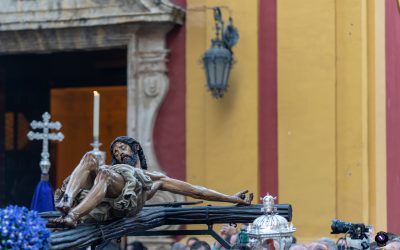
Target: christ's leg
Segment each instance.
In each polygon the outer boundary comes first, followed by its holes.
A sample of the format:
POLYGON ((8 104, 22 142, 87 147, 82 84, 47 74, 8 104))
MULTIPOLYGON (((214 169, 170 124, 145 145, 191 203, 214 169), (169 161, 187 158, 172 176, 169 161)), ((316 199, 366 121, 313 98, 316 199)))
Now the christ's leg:
POLYGON ((77 166, 72 173, 69 181, 66 188, 65 193, 60 202, 55 207, 65 215, 70 211, 72 204, 74 199, 78 193, 82 188, 89 189, 93 186, 93 181, 97 174, 99 169, 98 159, 92 154, 88 151, 83 157, 80 162, 77 166))
POLYGON ((87 214, 97 206, 105 197, 112 198, 117 198, 121 193, 125 184, 123 177, 119 174, 115 172, 105 169, 101 169, 98 173, 95 179, 93 186, 87 195, 84 200, 71 210, 67 215, 50 221, 50 223, 54 223, 59 225, 63 225, 69 227, 75 227, 77 223, 78 219, 87 214))

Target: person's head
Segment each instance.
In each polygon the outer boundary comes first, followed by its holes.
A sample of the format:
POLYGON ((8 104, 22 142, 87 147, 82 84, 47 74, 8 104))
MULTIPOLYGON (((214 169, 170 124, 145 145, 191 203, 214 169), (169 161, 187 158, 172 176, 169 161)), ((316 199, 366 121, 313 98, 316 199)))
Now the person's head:
POLYGON ((386 245, 384 248, 385 249, 392 250, 396 250, 400 249, 400 241, 398 240, 390 240, 386 245))
POLYGON ((249 225, 249 223, 242 223, 240 229, 243 230, 241 229, 246 230, 247 230, 249 225))
POLYGON ((147 165, 145 156, 139 142, 132 138, 127 136, 119 136, 112 142, 110 146, 110 150, 112 161, 112 165, 119 164, 126 164, 130 165, 134 167, 137 165, 139 158, 140 164, 141 169, 147 169, 147 165))
POLYGON ((211 248, 209 244, 207 242, 203 241, 198 241, 196 242, 192 245, 190 249, 193 250, 211 250, 211 248))
POLYGON ((296 244, 292 244, 289 249, 290 250, 308 250, 306 246, 304 245, 296 244))
POLYGON ((186 246, 190 249, 194 243, 198 242, 199 240, 198 238, 194 237, 189 237, 186 242, 186 246))
POLYGON ((185 247, 187 246, 179 242, 176 242, 176 244, 175 242, 171 248, 171 250, 185 250, 189 248, 185 247))
POLYGON ((280 245, 278 241, 271 239, 266 239, 268 240, 264 240, 262 244, 262 249, 265 249, 266 250, 274 248, 275 249, 280 249, 280 245))
POLYGON ((242 246, 238 245, 234 245, 231 249, 232 250, 251 250, 251 247, 250 247, 246 245, 242 246))
POLYGON ((306 245, 307 249, 314 250, 328 250, 328 247, 325 245, 321 243, 317 242, 312 242, 306 245))
POLYGON ((318 240, 319 243, 324 244, 327 248, 329 250, 336 250, 338 249, 335 241, 334 240, 327 237, 323 237, 318 240))
POLYGON ((129 245, 132 246, 132 250, 147 250, 147 247, 144 246, 142 242, 138 241, 135 241, 129 245))
POLYGON ((389 242, 392 241, 400 241, 400 237, 396 234, 389 232, 385 233, 387 234, 389 241, 389 242))

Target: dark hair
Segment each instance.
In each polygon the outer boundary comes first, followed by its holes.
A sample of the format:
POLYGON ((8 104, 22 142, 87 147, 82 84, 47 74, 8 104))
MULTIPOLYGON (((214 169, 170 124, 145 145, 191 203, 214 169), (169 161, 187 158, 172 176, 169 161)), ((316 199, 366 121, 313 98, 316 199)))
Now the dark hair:
POLYGON ((133 250, 147 250, 147 246, 146 248, 143 243, 139 241, 135 241, 132 243, 128 245, 132 246, 133 250))
POLYGON ((143 169, 147 169, 147 166, 146 159, 141 146, 139 142, 132 138, 127 136, 120 136, 116 138, 113 141, 110 146, 110 150, 112 161, 112 165, 118 164, 119 163, 117 159, 115 157, 113 153, 113 148, 115 144, 115 143, 120 142, 129 145, 134 153, 134 154, 137 153, 140 161, 141 167, 143 169), (136 146, 137 144, 139 149, 138 149, 136 153, 136 146))
POLYGON ((199 239, 195 237, 189 237, 186 241, 186 245, 188 245, 189 241, 193 240, 197 242, 198 240, 199 242, 199 239))
POLYGON ((200 247, 204 247, 207 250, 211 250, 210 246, 207 242, 203 241, 198 241, 192 245, 190 249, 192 250, 196 250, 202 248, 200 247))
POLYGON ((248 246, 246 245, 240 246, 242 245, 235 245, 230 249, 233 250, 250 250, 252 249, 248 246))

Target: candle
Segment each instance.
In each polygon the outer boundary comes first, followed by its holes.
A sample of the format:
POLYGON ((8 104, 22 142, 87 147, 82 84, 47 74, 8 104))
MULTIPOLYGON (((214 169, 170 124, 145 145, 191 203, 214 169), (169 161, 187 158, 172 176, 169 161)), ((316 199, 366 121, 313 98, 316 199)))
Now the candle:
POLYGON ((98 92, 96 91, 93 92, 94 96, 94 100, 93 113, 93 136, 95 140, 99 138, 99 121, 100 103, 100 96, 98 92))

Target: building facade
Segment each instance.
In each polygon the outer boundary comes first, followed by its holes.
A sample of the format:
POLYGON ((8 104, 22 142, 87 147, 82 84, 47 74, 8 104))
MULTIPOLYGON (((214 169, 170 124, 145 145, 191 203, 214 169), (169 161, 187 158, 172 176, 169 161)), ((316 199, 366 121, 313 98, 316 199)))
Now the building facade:
MULTIPOLYGON (((376 231, 400 232, 400 201, 396 199, 400 175, 400 138, 397 131, 400 127, 400 77, 397 69, 400 59, 400 14, 397 0, 308 0, 304 1, 274 0, 234 0, 116 1, 87 1, 80 3, 71 0, 43 1, 6 1, 0 13, 0 44, 1 62, 0 113, 16 114, 14 102, 9 101, 28 88, 33 99, 38 92, 46 92, 43 98, 49 101, 39 107, 36 113, 25 114, 27 121, 36 117, 48 107, 62 123, 71 124, 68 103, 78 103, 73 113, 79 113, 85 104, 84 97, 61 102, 60 96, 76 96, 77 87, 105 88, 104 95, 110 91, 110 99, 102 100, 102 141, 106 146, 114 136, 124 133, 139 138, 149 156, 151 168, 164 171, 171 176, 228 193, 246 189, 254 192, 256 200, 267 193, 278 196, 279 202, 292 204, 297 237, 304 241, 330 235, 330 221, 335 218, 351 222, 372 224, 376 231), (204 69, 200 61, 214 36, 213 6, 220 6, 224 20, 231 16, 241 38, 233 50, 235 60, 230 77, 230 87, 223 99, 215 100, 207 90, 204 69), (61 64, 50 78, 36 78, 45 83, 36 92, 27 87, 17 89, 12 80, 19 74, 8 67, 22 61, 35 63, 38 55, 48 68, 54 61, 61 64), (83 73, 71 66, 87 57, 96 70, 85 68, 83 73), (114 110, 123 110, 125 123, 112 131, 122 116, 112 116, 114 110), (63 69, 71 70, 72 78, 62 74, 63 69), (112 85, 118 90, 105 90, 112 85), (75 52, 73 59, 68 56, 75 52)), ((72 152, 67 149, 76 144, 89 145, 91 120, 80 115, 82 123, 90 124, 85 129, 72 126, 66 140, 80 134, 79 138, 56 144, 53 184, 57 186, 73 167, 67 158, 77 160, 87 147, 72 152)), ((16 160, 2 166, 1 190, 8 188, 6 177, 16 160)), ((14 150, 9 150, 2 144, 0 160, 5 163, 19 143, 14 137, 14 150)), ((7 126, 3 125, 0 136, 7 139, 7 126)), ((19 150, 30 147, 27 142, 19 150)))

